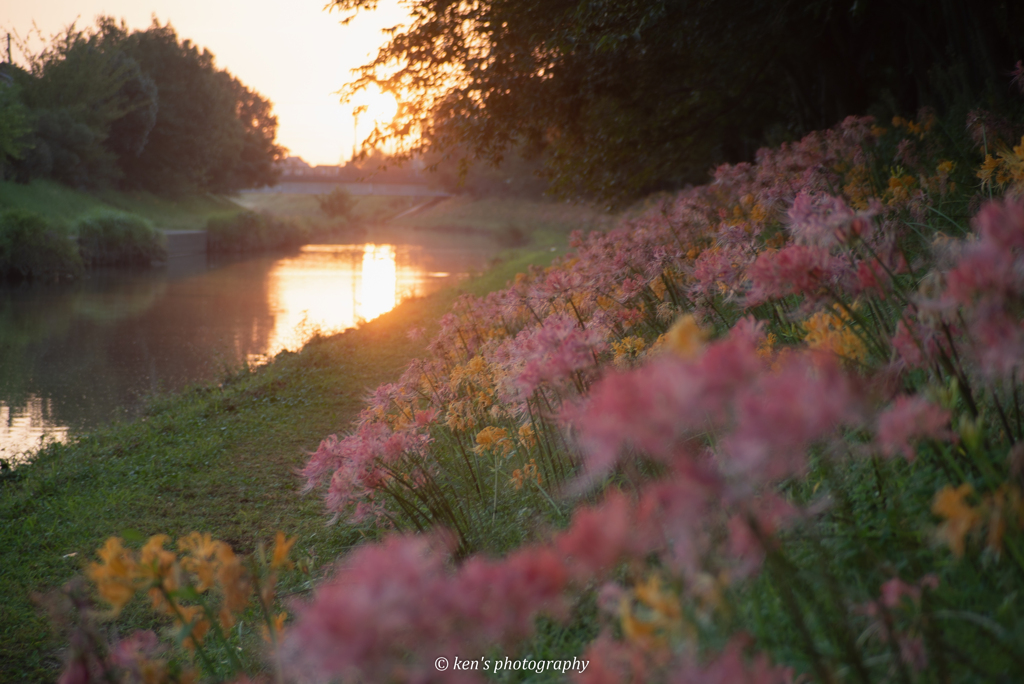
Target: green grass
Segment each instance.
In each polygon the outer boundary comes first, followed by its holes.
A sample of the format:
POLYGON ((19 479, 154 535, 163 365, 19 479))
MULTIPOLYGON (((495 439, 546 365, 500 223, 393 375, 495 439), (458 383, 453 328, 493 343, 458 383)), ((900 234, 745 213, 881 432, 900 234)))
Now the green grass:
MULTIPOLYGON (((420 243, 446 241, 442 236, 472 236, 502 242, 517 234, 524 238, 509 246, 528 244, 554 246, 569 232, 576 228, 592 229, 609 227, 613 220, 610 215, 586 206, 563 203, 509 198, 457 196, 435 201, 427 197, 381 196, 355 196, 352 224, 365 227, 371 239, 404 239, 420 243), (406 211, 425 205, 422 210, 403 216, 406 211)), ((315 196, 283 193, 250 193, 237 196, 236 202, 253 211, 267 212, 276 216, 313 219, 324 218, 315 196)))
MULTIPOLYGON (((245 193, 237 196, 234 200, 242 206, 253 211, 270 213, 276 216, 289 217, 299 217, 322 220, 327 219, 319 206, 316 195, 284 193, 245 193)), ((422 203, 426 199, 420 197, 373 195, 355 195, 352 216, 352 224, 364 224, 389 220, 410 208, 422 203)))
POLYGON ((136 192, 130 193, 107 191, 98 195, 104 202, 118 209, 139 215, 150 220, 161 230, 200 230, 205 228, 207 220, 212 217, 235 214, 241 211, 242 207, 230 198, 213 195, 200 195, 181 197, 172 199, 160 197, 147 192, 136 192))
POLYGON ((542 201, 495 197, 475 198, 467 196, 456 196, 444 200, 420 211, 396 220, 396 225, 424 230, 443 231, 457 229, 473 229, 491 232, 503 231, 510 225, 518 226, 525 231, 540 233, 557 232, 569 225, 596 227, 607 224, 610 220, 608 215, 586 206, 562 202, 542 201))
POLYGON ((202 229, 211 216, 241 212, 241 207, 228 198, 204 195, 169 199, 142 192, 125 193, 110 190, 92 194, 76 190, 55 182, 37 180, 26 185, 0 181, 0 209, 15 208, 25 209, 41 215, 47 220, 69 226, 79 219, 100 212, 115 210, 136 214, 152 221, 156 227, 165 230, 202 229))
MULTIPOLYGON (((33 463, 0 480, 0 593, 0 682, 53 681, 60 663, 60 642, 29 597, 59 586, 83 570, 105 538, 131 528, 145 535, 167 533, 174 537, 196 530, 209 532, 247 554, 279 530, 300 538, 295 551, 318 566, 329 564, 369 532, 341 524, 329 527, 318 495, 299 496, 300 483, 294 472, 325 435, 346 429, 362 407, 365 394, 381 383, 396 379, 436 330, 437 320, 460 292, 482 294, 503 286, 515 273, 550 260, 555 253, 547 248, 509 252, 483 275, 426 298, 410 301, 359 329, 310 342, 300 353, 284 353, 266 367, 233 375, 218 386, 201 387, 155 402, 141 420, 106 427, 66 445, 49 446, 33 463), (416 343, 405 334, 412 327, 423 327, 427 334, 416 343)), ((126 628, 148 625, 142 611, 128 611, 126 628)))
POLYGON ((49 220, 68 227, 77 219, 87 214, 110 207, 94 196, 51 181, 34 181, 26 186, 10 182, 0 182, 0 209, 23 209, 36 213, 49 220))

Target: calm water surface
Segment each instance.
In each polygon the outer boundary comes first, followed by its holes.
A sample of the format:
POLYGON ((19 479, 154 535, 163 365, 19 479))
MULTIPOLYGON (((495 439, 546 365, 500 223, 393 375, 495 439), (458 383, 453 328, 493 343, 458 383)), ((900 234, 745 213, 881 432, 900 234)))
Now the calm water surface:
POLYGON ((299 349, 316 331, 340 331, 381 315, 406 298, 425 295, 486 264, 491 252, 481 248, 430 248, 376 244, 307 246, 295 255, 254 258, 225 264, 208 263, 205 257, 172 260, 166 268, 134 273, 121 271, 101 272, 73 285, 0 289, 0 458, 16 463, 46 440, 63 440, 72 433, 136 414, 148 396, 219 378, 244 363, 260 363, 284 349, 299 349))

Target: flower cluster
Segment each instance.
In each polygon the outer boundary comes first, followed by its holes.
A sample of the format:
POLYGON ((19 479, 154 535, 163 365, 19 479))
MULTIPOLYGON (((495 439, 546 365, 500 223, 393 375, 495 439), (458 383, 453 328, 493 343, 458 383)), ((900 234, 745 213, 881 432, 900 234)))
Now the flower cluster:
MULTIPOLYGON (((907 682, 931 667, 938 682, 985 673, 985 664, 954 657, 956 638, 942 632, 933 601, 960 571, 924 540, 938 540, 958 559, 979 539, 990 556, 1013 560, 1002 580, 1017 587, 1024 572, 1020 385, 1024 348, 1024 203, 1011 197, 984 203, 967 230, 971 183, 979 193, 1016 188, 1017 147, 994 158, 953 161, 937 139, 935 113, 924 109, 914 121, 897 117, 886 130, 865 116, 757 155, 755 163, 721 166, 709 184, 668 197, 609 232, 573 235, 573 252, 546 269, 534 269, 487 298, 463 298, 444 319, 426 360, 415 362, 397 384, 379 387, 351 435, 326 438, 303 471, 310 489, 328 480, 327 506, 337 515, 371 516, 406 529, 443 528, 454 535, 454 568, 435 542, 404 536, 358 550, 299 613, 282 653, 296 671, 320 677, 415 681, 475 681, 465 673, 436 673, 428 660, 445 649, 479 655, 531 635, 536 615, 565 619, 580 598, 597 591, 605 619, 582 681, 789 682, 795 672, 770 664, 780 660, 818 681, 898 677, 907 682), (554 511, 552 526, 565 520, 570 495, 600 502, 575 509, 568 527, 494 561, 471 555, 481 548, 507 553, 525 538, 496 534, 502 520, 522 521, 521 510, 554 511), (868 586, 882 586, 882 599, 864 593, 868 586)), ((1010 646, 991 656, 1009 668, 1024 661, 1010 646)), ((946 593, 943 602, 963 605, 964 596, 946 593)), ((995 611, 998 591, 981 602, 995 611)))
MULTIPOLYGON (((176 553, 159 534, 135 551, 110 538, 86 573, 114 615, 142 592, 195 663, 219 681, 245 671, 228 631, 252 604, 260 613, 280 681, 483 682, 480 672, 434 667, 439 654, 473 660, 534 645, 588 661, 577 681, 729 683, 1013 680, 1024 674, 1019 596, 1024 594, 1024 220, 1024 141, 1012 148, 1016 129, 977 109, 968 116, 966 132, 979 146, 966 156, 945 144, 937 114, 925 108, 914 119, 895 117, 887 129, 862 116, 756 155, 755 162, 720 166, 709 183, 658 199, 611 231, 572 235, 572 252, 483 298, 462 297, 445 316, 425 358, 412 363, 399 380, 376 388, 349 434, 325 437, 302 471, 308 490, 320 488, 334 517, 398 530, 352 551, 307 599, 293 602, 294 623, 275 607, 275 583, 293 542, 280 534, 262 566, 244 563, 228 545, 196 532, 178 540, 176 553)), ((88 629, 75 645, 64 680, 189 681, 197 671, 169 661, 155 634, 142 631, 106 649, 88 629)))
POLYGON ((79 615, 80 627, 76 632, 80 646, 74 650, 61 682, 109 681, 159 683, 196 681, 201 672, 223 681, 226 668, 229 673, 245 675, 237 646, 228 635, 240 616, 255 604, 265 624, 262 632, 267 643, 276 644, 288 613, 274 612, 277 572, 295 566, 288 557, 295 540, 278 531, 270 557, 263 564, 245 563, 228 544, 196 531, 177 540, 178 555, 165 547, 171 539, 166 535, 151 536, 138 552, 125 547, 122 538, 110 537, 98 552, 99 562, 90 563, 85 571, 101 599, 111 606, 106 617, 115 617, 137 593, 146 593, 154 612, 173 622, 172 640, 185 648, 193 660, 198 660, 199 668, 168 657, 168 647, 151 631, 138 631, 110 646, 91 625, 94 620, 87 600, 75 588, 69 591, 79 615))

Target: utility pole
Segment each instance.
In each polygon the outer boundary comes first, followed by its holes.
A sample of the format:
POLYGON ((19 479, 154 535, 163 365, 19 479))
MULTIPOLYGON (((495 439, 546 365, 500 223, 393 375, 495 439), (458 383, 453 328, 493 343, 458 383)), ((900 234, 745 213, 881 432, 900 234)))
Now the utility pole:
POLYGON ((358 121, 359 115, 368 109, 368 105, 360 105, 353 108, 354 129, 353 130, 353 140, 352 161, 354 162, 357 156, 358 142, 358 121))
POLYGON ((7 63, 12 65, 11 48, 11 37, 9 31, 6 35, 6 45, 7 63))

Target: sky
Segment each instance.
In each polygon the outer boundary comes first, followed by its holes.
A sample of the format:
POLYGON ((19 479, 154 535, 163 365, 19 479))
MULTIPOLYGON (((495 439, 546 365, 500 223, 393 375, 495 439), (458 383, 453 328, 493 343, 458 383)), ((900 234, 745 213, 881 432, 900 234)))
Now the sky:
MULTIPOLYGON (((374 13, 361 13, 348 25, 340 25, 341 14, 324 10, 325 0, 15 0, 0 7, 0 30, 25 37, 32 32, 33 21, 46 38, 76 20, 79 27, 93 25, 100 14, 126 20, 130 28, 147 28, 155 15, 162 23, 169 21, 180 36, 212 51, 218 67, 227 70, 273 102, 278 120, 278 142, 311 164, 337 164, 351 158, 354 136, 353 104, 342 105, 335 92, 353 78, 350 70, 367 62, 385 40, 381 29, 403 23, 407 16, 396 0, 382 0, 374 13)), ((371 110, 359 118, 359 137, 365 137, 372 127, 372 113, 394 109, 394 101, 380 101, 380 94, 370 100, 371 110)), ((15 49, 14 62, 20 61, 15 49)))

